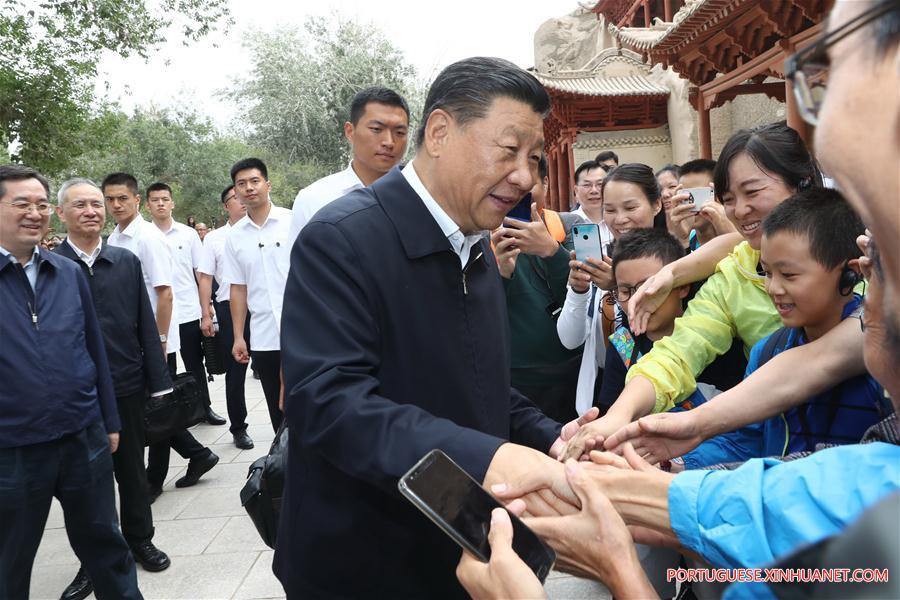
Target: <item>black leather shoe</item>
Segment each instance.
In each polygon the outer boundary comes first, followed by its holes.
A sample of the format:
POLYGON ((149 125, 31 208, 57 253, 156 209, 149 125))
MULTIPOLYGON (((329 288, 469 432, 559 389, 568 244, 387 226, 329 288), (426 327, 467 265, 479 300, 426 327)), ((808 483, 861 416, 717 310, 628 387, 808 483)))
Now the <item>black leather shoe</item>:
POLYGON ((255 444, 246 431, 241 431, 233 434, 234 442, 235 446, 242 450, 253 449, 255 444))
POLYGON ((156 487, 151 485, 148 489, 149 493, 149 504, 153 504, 158 497, 162 494, 162 487, 156 487))
POLYGON ((59 600, 81 600, 89 596, 93 591, 93 585, 83 568, 79 568, 79 570, 71 583, 66 587, 59 600))
POLYGON ((155 572, 161 571, 166 569, 170 566, 171 562, 168 556, 162 551, 157 548, 152 542, 148 540, 130 548, 135 559, 146 571, 155 572))
POLYGON ((205 418, 206 422, 212 425, 222 425, 226 424, 226 419, 225 419, 213 411, 211 407, 207 407, 206 412, 205 418))
POLYGON ((186 475, 176 480, 175 485, 178 488, 188 487, 196 484, 201 476, 214 467, 219 461, 219 457, 210 451, 208 455, 202 458, 191 459, 188 465, 186 475))

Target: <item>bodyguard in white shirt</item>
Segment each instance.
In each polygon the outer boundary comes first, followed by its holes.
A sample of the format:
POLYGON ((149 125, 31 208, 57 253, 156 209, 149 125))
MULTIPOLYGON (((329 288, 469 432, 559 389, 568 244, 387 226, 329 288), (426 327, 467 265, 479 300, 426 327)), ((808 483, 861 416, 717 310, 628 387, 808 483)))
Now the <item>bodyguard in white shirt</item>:
POLYGON ((236 163, 230 171, 237 198, 246 206, 247 215, 234 224, 226 239, 224 277, 230 284, 230 305, 234 336, 233 355, 237 362, 248 364, 252 352, 254 365, 260 377, 273 428, 278 430, 283 417, 280 407, 281 381, 280 326, 285 285, 290 265, 290 253, 293 240, 290 235, 291 211, 274 205, 268 196, 271 188, 265 164, 257 158, 247 158, 236 163), (252 345, 249 349, 244 334, 244 327, 248 308, 251 317, 250 326, 252 345))
POLYGON ((404 99, 394 91, 383 87, 370 87, 357 93, 352 100, 350 110, 350 120, 344 123, 344 134, 351 146, 353 158, 350 165, 346 169, 318 180, 300 191, 295 198, 292 211, 291 240, 293 241, 316 212, 324 206, 354 189, 368 186, 400 162, 406 153, 409 124, 409 109, 404 99))
MULTIPOLYGON (((201 327, 204 336, 217 336, 217 345, 226 352, 225 391, 230 428, 236 447, 249 450, 254 447, 253 441, 247 433, 245 387, 247 365, 236 362, 231 354, 234 340, 230 309, 230 284, 224 277, 225 259, 224 255, 226 238, 233 225, 246 215, 246 207, 237 200, 233 185, 229 185, 221 194, 221 200, 229 218, 225 225, 208 233, 203 241, 200 263, 197 269, 199 279, 200 301, 203 312, 201 327), (218 321, 218 333, 214 331, 213 319, 218 321), (218 286, 213 300, 213 282, 218 286)), ((245 340, 249 340, 249 318, 244 326, 245 340)))
MULTIPOLYGON (((173 287, 175 311, 178 316, 181 355, 186 369, 193 374, 207 402, 206 421, 213 425, 224 425, 226 420, 216 414, 209 405, 209 396, 206 372, 204 368, 200 326, 201 310, 196 272, 202 253, 202 243, 196 230, 173 220, 172 213, 175 206, 170 185, 160 182, 156 182, 147 187, 146 202, 154 224, 163 234, 172 253, 173 261, 173 287)), ((174 353, 169 359, 174 362, 174 353)))
MULTIPOLYGON (((160 331, 167 329, 169 334, 160 336, 164 353, 174 354, 179 348, 179 332, 177 312, 173 304, 173 264, 172 253, 165 237, 159 229, 143 219, 139 210, 141 201, 137 181, 132 175, 125 173, 113 173, 106 177, 101 186, 108 210, 117 224, 108 241, 109 245, 127 248, 136 254, 141 261, 145 281, 160 331)), ((182 430, 156 450, 151 446, 148 460, 147 477, 150 488, 151 504, 162 492, 162 487, 168 471, 168 445, 172 447, 183 457, 190 460, 187 474, 175 482, 176 487, 183 487, 195 484, 201 475, 213 467, 219 461, 219 457, 203 446, 186 430, 182 430)))

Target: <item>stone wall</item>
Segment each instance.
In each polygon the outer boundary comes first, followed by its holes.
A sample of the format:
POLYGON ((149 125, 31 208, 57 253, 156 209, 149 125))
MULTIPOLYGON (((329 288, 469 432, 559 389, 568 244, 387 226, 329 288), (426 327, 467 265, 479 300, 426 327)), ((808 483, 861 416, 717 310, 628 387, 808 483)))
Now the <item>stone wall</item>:
POLYGON ((612 150, 619 156, 620 164, 630 162, 636 162, 648 164, 655 170, 666 164, 672 162, 672 143, 668 126, 658 128, 624 131, 589 133, 578 134, 573 150, 576 167, 584 161, 592 159, 600 152, 606 150, 612 150))

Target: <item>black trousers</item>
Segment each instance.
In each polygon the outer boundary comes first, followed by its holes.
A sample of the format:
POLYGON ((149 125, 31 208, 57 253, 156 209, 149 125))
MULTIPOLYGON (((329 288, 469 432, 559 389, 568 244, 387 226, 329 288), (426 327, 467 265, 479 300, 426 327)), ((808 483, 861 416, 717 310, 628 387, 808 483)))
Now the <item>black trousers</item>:
POLYGON ((135 562, 118 525, 113 484, 113 463, 108 444, 108 438, 102 423, 95 423, 80 431, 49 442, 10 448, 0 448, 0 598, 7 600, 23 600, 28 598, 33 562, 41 540, 53 497, 58 498, 63 509, 67 536, 72 547, 91 580, 98 599, 142 599, 137 584, 135 562))
MULTIPOLYGON (((148 445, 147 479, 150 487, 161 488, 164 482, 168 472, 170 454, 169 449, 173 449, 184 458, 191 459, 208 455, 211 451, 198 442, 186 428, 167 440, 148 445)), ((174 352, 167 355, 167 360, 170 373, 174 378, 177 363, 174 352)))
POLYGON ((259 374, 269 414, 273 429, 277 432, 284 416, 278 406, 281 390, 281 368, 280 351, 259 351, 250 349, 255 368, 259 374))
POLYGON ((207 375, 204 365, 204 358, 202 346, 202 334, 199 320, 179 324, 180 346, 180 352, 186 371, 193 374, 208 405, 210 401, 207 380, 207 375))
POLYGON ((147 473, 144 463, 144 425, 143 421, 144 409, 147 394, 143 390, 136 393, 117 397, 117 405, 122 425, 118 450, 112 455, 115 478, 118 484, 120 504, 120 518, 122 531, 127 542, 131 547, 152 539, 154 532, 152 514, 149 501, 147 473))
MULTIPOLYGON (((245 394, 245 385, 247 366, 234 360, 232 353, 232 348, 234 343, 233 324, 230 312, 230 301, 214 302, 219 328, 217 335, 217 343, 222 352, 226 357, 226 371, 225 375, 226 385, 226 401, 231 433, 235 434, 246 430, 247 426, 246 420, 247 412, 245 394)), ((249 312, 245 318, 244 337, 249 347, 250 341, 249 312)))

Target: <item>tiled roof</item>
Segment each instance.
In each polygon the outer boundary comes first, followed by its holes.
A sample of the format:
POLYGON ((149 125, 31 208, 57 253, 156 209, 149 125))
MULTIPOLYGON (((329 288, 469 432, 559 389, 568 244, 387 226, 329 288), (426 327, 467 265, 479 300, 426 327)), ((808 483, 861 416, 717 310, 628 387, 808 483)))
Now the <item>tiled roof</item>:
POLYGON ((683 30, 679 31, 680 27, 687 21, 691 21, 690 25, 705 30, 715 25, 721 16, 730 12, 735 6, 743 4, 743 0, 686 0, 685 4, 674 14, 672 22, 656 21, 652 27, 627 27, 619 28, 612 24, 608 26, 609 31, 617 38, 622 45, 637 51, 644 51, 652 49, 668 42, 678 43, 683 38, 683 30), (672 35, 677 32, 682 35, 672 35))
POLYGON ((669 88, 652 82, 645 77, 638 75, 632 75, 608 78, 599 78, 583 72, 573 72, 569 74, 551 74, 533 73, 545 87, 569 93, 593 96, 648 96, 669 95, 669 88))

